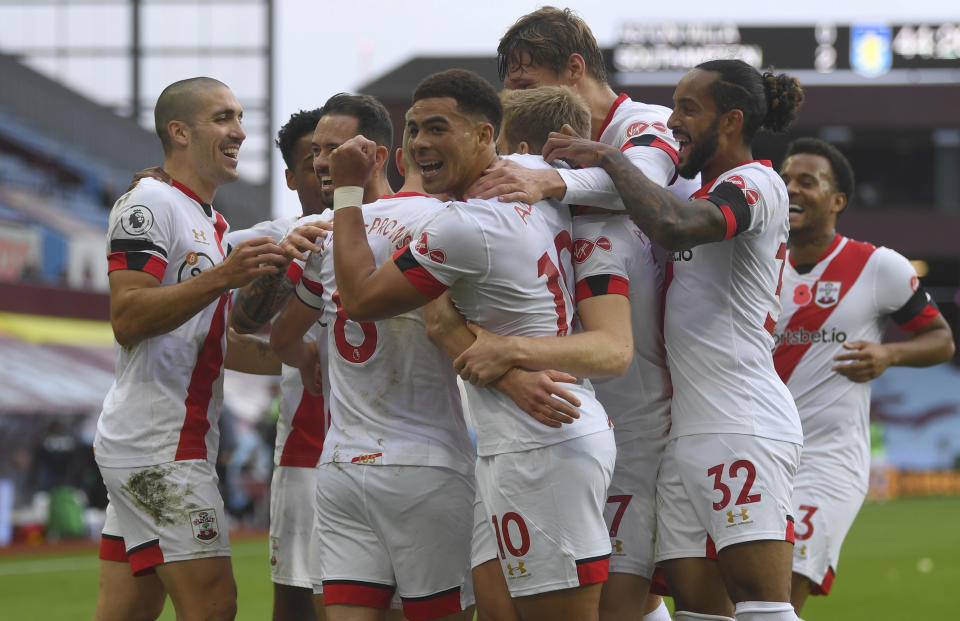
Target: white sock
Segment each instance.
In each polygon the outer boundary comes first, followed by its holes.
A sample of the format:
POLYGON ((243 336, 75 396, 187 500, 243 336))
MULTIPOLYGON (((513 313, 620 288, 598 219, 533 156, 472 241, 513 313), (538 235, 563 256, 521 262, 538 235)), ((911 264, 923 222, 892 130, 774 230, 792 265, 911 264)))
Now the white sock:
POLYGON ((668 609, 662 599, 658 608, 651 612, 643 616, 643 621, 670 621, 670 617, 668 609))
POLYGON ((800 621, 791 603, 785 602, 746 601, 735 604, 735 621, 800 621))
POLYGON ((674 621, 736 621, 729 617, 718 615, 714 615, 684 611, 674 611, 674 621))

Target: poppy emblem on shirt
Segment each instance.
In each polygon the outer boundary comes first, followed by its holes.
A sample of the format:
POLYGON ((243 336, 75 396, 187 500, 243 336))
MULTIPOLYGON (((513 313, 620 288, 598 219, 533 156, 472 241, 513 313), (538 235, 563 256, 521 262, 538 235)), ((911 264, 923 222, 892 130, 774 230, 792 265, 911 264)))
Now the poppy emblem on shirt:
POLYGON ((429 249, 427 242, 427 235, 424 231, 415 246, 415 249, 418 253, 426 256, 436 263, 443 264, 445 261, 445 252, 439 249, 429 249))
POLYGON ((837 281, 820 281, 816 283, 814 298, 817 305, 822 308, 829 308, 836 305, 840 296, 841 282, 837 281))
POLYGON ((804 306, 810 303, 813 297, 810 288, 807 284, 800 284, 795 287, 793 301, 798 306, 804 306))

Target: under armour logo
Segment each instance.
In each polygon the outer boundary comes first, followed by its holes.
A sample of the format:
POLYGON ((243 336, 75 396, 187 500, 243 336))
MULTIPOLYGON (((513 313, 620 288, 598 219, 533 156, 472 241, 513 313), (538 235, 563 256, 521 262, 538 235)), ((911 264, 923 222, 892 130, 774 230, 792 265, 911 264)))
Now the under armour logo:
POLYGON ((518 561, 516 569, 509 563, 507 567, 510 577, 515 575, 515 570, 519 574, 524 574, 528 571, 524 567, 524 561, 518 561))
MULTIPOLYGON (((739 516, 742 521, 746 521, 749 519, 748 512, 746 506, 739 511, 739 516)), ((727 513, 728 519, 728 523, 734 523, 735 519, 738 514, 731 510, 728 510, 727 513)))
POLYGON ((206 242, 207 240, 205 236, 205 231, 199 231, 195 229, 192 229, 192 232, 196 241, 201 241, 206 242))
POLYGON ((617 539, 615 541, 613 546, 615 551, 619 553, 622 552, 623 545, 621 540, 617 539))

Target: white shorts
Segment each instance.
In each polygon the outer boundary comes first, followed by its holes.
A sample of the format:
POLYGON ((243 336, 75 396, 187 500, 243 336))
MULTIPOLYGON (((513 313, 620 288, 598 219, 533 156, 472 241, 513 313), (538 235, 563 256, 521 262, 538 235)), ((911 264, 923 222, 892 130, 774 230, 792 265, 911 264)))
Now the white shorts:
POLYGON ((473 478, 446 468, 430 466, 374 465, 330 463, 319 466, 317 488, 318 510, 318 531, 325 603, 353 605, 387 609, 395 590, 399 592, 405 617, 415 621, 426 620, 456 613, 474 603, 470 567, 470 550, 474 508, 475 488, 473 478))
POLYGON ((102 534, 100 558, 130 563, 133 575, 149 574, 157 564, 208 557, 231 556, 224 507, 217 487, 218 479, 213 465, 203 460, 185 460, 144 467, 122 468, 99 467, 108 493, 109 502, 102 534))
POLYGON ((607 493, 607 501, 604 511, 604 518, 609 531, 612 549, 610 561, 610 572, 633 574, 650 579, 655 569, 656 503, 656 488, 658 472, 667 441, 667 436, 664 432, 658 437, 637 437, 617 445, 617 459, 611 483, 607 493))
POLYGON ((699 434, 675 438, 668 443, 661 466, 657 487, 657 561, 679 558, 716 558, 716 552, 730 545, 747 541, 782 540, 793 542, 792 489, 801 449, 798 444, 741 434, 699 434))
POLYGON ((496 537, 500 561, 511 595, 517 597, 602 582, 607 578, 611 546, 607 528, 603 520, 603 510, 615 462, 616 448, 612 430, 606 430, 557 444, 525 451, 478 457, 477 482, 490 525, 496 537))
POLYGON ((810 579, 813 584, 810 594, 825 595, 829 593, 835 577, 841 546, 865 498, 865 492, 858 481, 848 474, 838 472, 833 475, 802 468, 798 472, 794 488, 793 501, 796 523, 793 571, 810 579))
POLYGON ((474 527, 471 548, 471 569, 489 561, 498 559, 498 554, 496 537, 490 517, 492 514, 486 510, 478 491, 474 504, 474 527))
POLYGON ((305 467, 276 466, 271 480, 270 503, 270 521, 269 534, 271 579, 274 583, 304 588, 312 588, 314 584, 320 584, 322 577, 315 526, 316 504, 317 469, 305 467))

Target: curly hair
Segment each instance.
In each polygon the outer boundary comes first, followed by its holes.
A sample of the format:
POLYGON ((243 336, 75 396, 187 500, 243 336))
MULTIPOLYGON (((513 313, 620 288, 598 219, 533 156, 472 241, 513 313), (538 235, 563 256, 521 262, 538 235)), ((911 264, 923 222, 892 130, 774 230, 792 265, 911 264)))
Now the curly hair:
POLYGON ((829 162, 835 188, 846 195, 847 205, 852 201, 855 189, 855 180, 853 168, 848 159, 833 145, 821 139, 813 137, 803 137, 795 140, 788 145, 785 155, 785 159, 797 154, 808 154, 822 156, 829 162))
POLYGON ((494 126, 494 139, 499 133, 503 112, 501 101, 496 91, 486 80, 474 72, 462 69, 451 69, 427 76, 415 89, 412 99, 413 104, 422 99, 448 97, 455 100, 459 111, 465 115, 481 118, 494 126))
POLYGON ((283 159, 288 169, 292 171, 296 168, 297 162, 292 161, 294 149, 298 141, 305 136, 312 135, 321 116, 320 108, 307 111, 301 110, 293 114, 287 122, 279 130, 275 142, 276 146, 280 149, 283 159))

